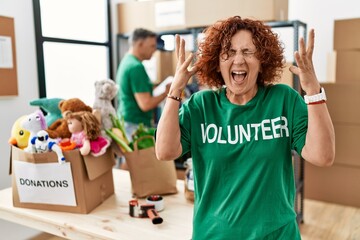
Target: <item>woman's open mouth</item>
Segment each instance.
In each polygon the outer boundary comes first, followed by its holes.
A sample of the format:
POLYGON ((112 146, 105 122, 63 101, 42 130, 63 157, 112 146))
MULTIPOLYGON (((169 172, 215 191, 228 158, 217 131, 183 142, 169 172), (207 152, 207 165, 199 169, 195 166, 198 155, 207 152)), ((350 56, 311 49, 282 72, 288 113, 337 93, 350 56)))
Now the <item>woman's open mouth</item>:
POLYGON ((235 82, 235 83, 239 83, 239 84, 243 82, 247 75, 247 72, 245 71, 232 71, 231 73, 232 77, 235 82))

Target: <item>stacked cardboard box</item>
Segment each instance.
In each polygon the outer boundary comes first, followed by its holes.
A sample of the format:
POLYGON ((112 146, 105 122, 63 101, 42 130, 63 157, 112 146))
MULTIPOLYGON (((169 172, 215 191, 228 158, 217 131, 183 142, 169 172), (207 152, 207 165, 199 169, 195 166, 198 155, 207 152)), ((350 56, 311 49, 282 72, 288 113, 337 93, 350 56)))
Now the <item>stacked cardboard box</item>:
POLYGON ((207 26, 213 24, 216 20, 225 19, 231 16, 238 15, 244 17, 249 17, 267 21, 283 21, 288 19, 288 0, 231 0, 215 1, 199 0, 195 1, 191 0, 153 0, 149 1, 130 1, 118 4, 118 33, 130 33, 134 28, 141 27, 156 31, 165 31, 207 26))
POLYGON ((170 76, 174 76, 175 72, 175 70, 173 67, 173 52, 169 51, 164 51, 156 50, 151 59, 143 61, 143 63, 150 78, 153 83, 158 84, 162 82, 165 79, 170 76))
POLYGON ((322 84, 325 89, 328 98, 327 105, 334 125, 336 138, 336 156, 334 165, 330 168, 321 168, 308 164, 305 165, 305 197, 313 199, 360 207, 360 193, 358 184, 360 177, 360 163, 358 154, 358 150, 360 146, 358 138, 360 135, 360 112, 358 108, 360 103, 360 18, 356 19, 341 20, 335 21, 334 38, 334 51, 332 60, 334 64, 327 70, 333 74, 327 76, 332 83, 322 84))
POLYGON ((359 66, 360 60, 360 18, 352 19, 336 20, 334 24, 334 45, 333 52, 329 53, 327 63, 327 80, 330 82, 334 82, 339 83, 352 81, 360 79, 360 70, 359 66))
POLYGON ((284 68, 282 73, 281 78, 280 78, 278 83, 284 84, 290 86, 290 87, 294 87, 294 82, 293 84, 294 78, 294 77, 292 73, 291 73, 289 69, 293 64, 292 62, 287 62, 285 68, 284 68))

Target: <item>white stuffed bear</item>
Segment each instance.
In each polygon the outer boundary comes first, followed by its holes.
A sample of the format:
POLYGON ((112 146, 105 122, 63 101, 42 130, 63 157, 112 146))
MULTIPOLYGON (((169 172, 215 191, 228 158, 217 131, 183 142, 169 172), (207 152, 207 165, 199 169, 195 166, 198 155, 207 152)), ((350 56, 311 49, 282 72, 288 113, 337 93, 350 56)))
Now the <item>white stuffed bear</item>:
POLYGON ((113 126, 110 116, 110 114, 116 116, 116 111, 111 101, 115 98, 118 92, 118 87, 114 81, 110 79, 105 79, 103 80, 99 80, 95 82, 95 100, 93 105, 93 109, 99 111, 101 116, 101 122, 102 128, 103 130, 107 129, 111 129, 113 126))

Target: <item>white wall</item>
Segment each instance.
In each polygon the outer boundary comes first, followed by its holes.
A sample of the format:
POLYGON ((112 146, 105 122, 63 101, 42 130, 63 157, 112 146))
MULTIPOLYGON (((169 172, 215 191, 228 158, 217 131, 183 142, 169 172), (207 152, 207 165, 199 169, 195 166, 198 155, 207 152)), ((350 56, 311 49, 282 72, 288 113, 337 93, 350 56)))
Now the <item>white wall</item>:
MULTIPOLYGON (((36 56, 35 38, 32 1, 14 0, 0 0, 0 15, 14 18, 15 22, 16 56, 17 60, 18 90, 18 96, 12 97, 0 97, 0 110, 1 114, 0 135, 0 189, 11 186, 11 179, 9 175, 9 157, 10 149, 8 141, 12 124, 18 117, 27 113, 34 111, 33 107, 29 106, 29 101, 38 97, 38 82, 36 56)), ((8 239, 24 239, 38 233, 37 231, 8 222, 0 220, 0 232, 8 239)))
MULTIPOLYGON (((9 150, 8 139, 10 135, 10 130, 14 121, 20 116, 34 111, 34 107, 29 106, 29 101, 39 97, 35 39, 33 13, 32 1, 16 0, 0 0, 0 15, 11 17, 15 19, 16 52, 18 72, 18 77, 19 95, 15 97, 0 97, 0 110, 1 114, 0 135, 0 189, 6 188, 11 186, 11 179, 8 174, 9 164, 9 150)), ((360 4, 359 0, 321 0, 317 1, 311 0, 289 0, 289 20, 300 20, 308 24, 308 29, 315 28, 316 36, 314 62, 318 77, 320 81, 326 81, 326 56, 328 52, 332 51, 333 45, 333 23, 335 19, 360 17, 360 4)), ((116 4, 125 0, 111 0, 112 27, 114 35, 112 39, 114 46, 114 73, 117 67, 115 59, 117 23, 117 13, 116 4)), ((23 231, 13 231, 7 227, 10 225, 0 220, 0 231, 6 236, 10 236, 6 239, 25 239, 17 234, 23 231), (9 233, 4 233, 7 229, 9 233)), ((29 234, 34 233, 30 231, 29 234)))
POLYGON ((32 1, 12 0, 0 0, 0 15, 14 18, 15 24, 15 38, 17 65, 18 87, 18 96, 8 97, 0 97, 0 104, 1 119, 0 130, 0 152, 1 156, 0 167, 0 189, 10 186, 10 176, 8 175, 9 163, 9 152, 10 150, 8 142, 12 125, 17 118, 22 115, 33 112, 35 108, 29 105, 29 101, 39 97, 38 88, 38 81, 36 55, 35 35, 34 28, 32 1))
POLYGON ((318 79, 322 82, 326 81, 326 62, 327 54, 333 50, 334 20, 352 18, 360 18, 360 1, 358 0, 289 0, 289 20, 299 20, 306 23, 309 31, 313 27, 315 30, 315 47, 313 59, 318 79))

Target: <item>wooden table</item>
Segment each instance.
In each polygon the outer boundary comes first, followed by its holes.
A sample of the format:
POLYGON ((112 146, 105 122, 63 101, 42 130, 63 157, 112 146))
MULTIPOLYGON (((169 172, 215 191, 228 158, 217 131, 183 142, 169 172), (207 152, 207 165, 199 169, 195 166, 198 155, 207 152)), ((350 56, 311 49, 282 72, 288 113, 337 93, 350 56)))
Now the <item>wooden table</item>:
MULTIPOLYGON (((8 188, 0 191, 0 218, 30 227, 45 232, 66 238, 73 239, 113 239, 122 240, 145 239, 149 240, 154 239, 191 239, 192 229, 192 218, 193 204, 185 199, 184 192, 184 182, 179 179, 177 183, 178 193, 173 195, 164 196, 165 209, 158 214, 165 220, 162 224, 154 225, 149 218, 133 218, 129 216, 129 209, 128 202, 132 199, 131 194, 131 185, 129 173, 123 170, 114 169, 115 194, 106 200, 105 202, 88 214, 78 214, 40 210, 20 208, 13 207, 12 200, 12 189, 8 188)), ((141 198, 140 203, 146 203, 141 198)))

